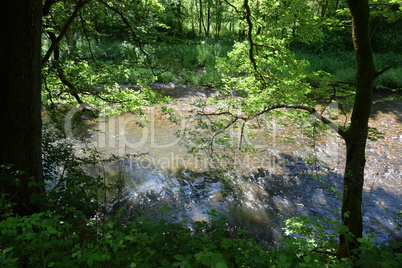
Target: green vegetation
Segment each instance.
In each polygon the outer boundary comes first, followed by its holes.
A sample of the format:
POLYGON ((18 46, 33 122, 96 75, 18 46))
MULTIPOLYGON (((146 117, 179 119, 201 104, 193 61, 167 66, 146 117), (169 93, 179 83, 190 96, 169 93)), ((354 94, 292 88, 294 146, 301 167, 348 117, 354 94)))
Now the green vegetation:
MULTIPOLYGON (((93 1, 83 1, 83 11, 96 10, 96 14, 91 12, 83 13, 70 26, 65 33, 61 27, 68 19, 68 14, 74 11, 74 4, 67 0, 54 4, 49 0, 49 10, 44 15, 44 26, 46 33, 43 37, 43 51, 49 53, 53 42, 55 47, 53 57, 43 61, 44 69, 44 93, 43 104, 50 108, 56 103, 92 103, 98 99, 107 99, 108 103, 123 102, 133 96, 103 97, 102 87, 125 84, 142 85, 155 82, 193 85, 197 86, 220 87, 225 83, 219 63, 228 59, 228 54, 236 43, 247 41, 247 25, 244 12, 236 1, 229 5, 223 1, 152 1, 146 4, 136 5, 130 1, 115 0, 117 2, 93 1), (56 43, 55 36, 65 34, 65 38, 56 43)), ((293 0, 283 6, 276 1, 270 1, 261 5, 250 11, 256 13, 254 29, 256 33, 255 45, 257 52, 276 40, 296 54, 296 58, 308 60, 311 66, 305 70, 307 75, 312 76, 312 72, 324 71, 332 75, 332 81, 345 82, 353 82, 355 74, 355 63, 351 39, 350 18, 345 3, 337 1, 312 1, 309 5, 293 0)), ((381 1, 373 1, 371 21, 372 28, 371 32, 377 68, 382 69, 389 65, 391 68, 376 80, 376 88, 397 90, 401 88, 401 57, 397 48, 400 47, 399 31, 401 22, 397 5, 383 5, 381 1)), ((130 107, 138 107, 138 103, 130 103, 130 107)), ((272 50, 279 50, 274 44, 272 50)))
MULTIPOLYGON (((189 228, 187 223, 176 223, 173 216, 172 221, 142 218, 125 218, 124 223, 118 219, 127 212, 120 210, 115 218, 95 218, 84 220, 82 212, 71 207, 69 211, 71 218, 49 211, 21 217, 6 209, 0 223, 1 234, 0 241, 1 249, 0 262, 3 267, 152 267, 351 267, 353 260, 345 258, 340 261, 335 258, 338 232, 345 232, 345 228, 330 220, 304 217, 289 219, 284 231, 285 237, 280 247, 268 250, 261 248, 244 230, 228 231, 225 225, 225 220, 214 211, 208 213, 212 219, 211 223, 194 221, 193 228, 189 228), (332 235, 324 227, 332 226, 332 235)), ((402 253, 391 252, 402 245, 395 242, 391 247, 383 245, 379 246, 374 244, 368 239, 361 239, 362 249, 359 255, 359 261, 353 264, 365 267, 398 267, 402 259, 402 253)), ((164 210, 168 213, 170 208, 165 205, 164 210)))
MULTIPOLYGON (((324 71, 332 75, 334 81, 350 82, 351 83, 354 81, 356 64, 355 64, 353 52, 343 51, 345 52, 331 52, 318 54, 318 55, 310 53, 296 52, 296 57, 300 59, 306 59, 310 64, 307 71, 311 72, 324 71)), ((375 53, 374 58, 375 64, 380 68, 384 68, 389 65, 394 66, 376 80, 375 87, 376 90, 400 90, 402 87, 402 83, 400 78, 402 75, 402 69, 401 65, 402 59, 402 55, 393 53, 375 53)))
MULTIPOLYGON (((396 242, 392 247, 375 245, 362 235, 361 191, 364 180, 365 144, 370 130, 368 126, 373 89, 398 93, 402 89, 401 4, 398 0, 320 1, 291 0, 287 1, 155 0, 140 1, 122 0, 32 0, 30 4, 17 0, 3 8, 11 12, 11 19, 2 23, 7 30, 2 33, 1 55, 3 87, 1 97, 0 175, 0 264, 5 267, 312 267, 343 267, 362 266, 395 267, 402 262, 402 255, 396 251, 402 246, 396 242), (41 134, 40 112, 42 106, 56 126, 62 125, 66 113, 73 107, 79 111, 74 119, 78 123, 98 118, 100 109, 108 115, 129 112, 143 115, 143 107, 166 104, 171 99, 155 93, 150 86, 155 82, 181 84, 216 88, 221 95, 199 102, 195 107, 196 126, 186 130, 194 146, 189 149, 195 154, 207 153, 219 175, 232 168, 228 151, 253 152, 252 148, 233 142, 227 129, 235 129, 243 138, 260 125, 253 120, 272 111, 307 125, 313 134, 323 128, 331 128, 345 140, 348 151, 345 173, 345 188, 341 219, 342 224, 326 219, 301 217, 288 220, 284 241, 275 249, 263 249, 243 230, 228 230, 225 219, 210 210, 211 223, 195 222, 191 229, 187 222, 143 218, 118 207, 110 209, 108 204, 119 200, 124 187, 122 178, 106 182, 103 164, 117 158, 105 159, 94 148, 85 148, 86 157, 76 155, 64 132, 46 126, 41 134), (339 124, 326 108, 336 101, 346 114, 353 107, 350 125, 339 124), (88 175, 83 166, 95 168, 96 176, 88 175), (206 105, 216 108, 211 112, 205 112, 206 105), (42 79, 42 98, 39 100, 40 82, 42 79), (45 191, 46 184, 54 187, 45 191), (23 18, 17 14, 31 15, 23 18)), ((165 213, 169 214, 169 206, 164 206, 165 213)))

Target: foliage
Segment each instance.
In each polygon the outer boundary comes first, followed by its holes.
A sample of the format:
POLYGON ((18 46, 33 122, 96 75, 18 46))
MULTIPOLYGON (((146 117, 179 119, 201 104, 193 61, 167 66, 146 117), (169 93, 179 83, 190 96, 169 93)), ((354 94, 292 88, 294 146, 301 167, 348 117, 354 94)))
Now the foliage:
MULTIPOLYGON (((267 251, 258 246, 244 231, 228 232, 224 219, 213 210, 208 213, 213 219, 211 224, 204 222, 195 222, 193 231, 184 223, 175 223, 164 220, 136 218, 122 224, 112 220, 88 220, 84 222, 65 221, 56 213, 48 211, 23 217, 12 215, 2 219, 0 226, 1 233, 0 242, 1 253, 0 263, 7 267, 29 266, 52 267, 198 267, 349 267, 351 260, 347 259, 338 261, 333 255, 336 245, 335 238, 339 231, 345 228, 331 220, 302 217, 288 220, 285 232, 287 236, 281 246, 267 251), (335 227, 330 234, 322 225, 335 227)), ((397 267, 402 257, 401 253, 392 253, 389 247, 383 246, 378 247, 367 239, 362 239, 362 257, 358 263, 363 266, 376 264, 376 267, 397 267)))
MULTIPOLYGON (((310 63, 306 70, 313 73, 319 71, 323 71, 331 75, 327 84, 333 84, 337 82, 348 83, 352 83, 354 80, 356 63, 353 58, 353 53, 345 51, 339 52, 330 52, 318 54, 308 53, 297 51, 295 54, 297 58, 306 60, 310 63)), ((379 69, 383 69, 389 65, 392 68, 383 74, 375 81, 375 87, 380 90, 385 89, 392 89, 394 90, 401 89, 402 85, 397 77, 401 75, 402 67, 400 63, 402 59, 400 55, 393 53, 374 53, 374 60, 379 69)), ((323 83, 322 75, 321 77, 312 77, 308 79, 313 86, 317 86, 321 83, 323 83), (317 78, 320 81, 316 81, 317 78)))
MULTIPOLYGON (((236 12, 243 14, 246 41, 235 43, 234 48, 219 67, 224 76, 221 94, 208 103, 201 104, 195 114, 197 119, 196 130, 188 131, 191 141, 190 152, 199 153, 202 149, 215 163, 229 158, 227 151, 233 149, 234 140, 229 132, 236 129, 239 134, 239 149, 242 149, 242 140, 246 137, 248 128, 252 121, 273 110, 291 109, 293 113, 286 111, 281 114, 299 118, 302 112, 314 116, 322 123, 331 128, 345 140, 348 150, 344 178, 345 183, 342 207, 343 212, 352 212, 349 218, 342 218, 353 233, 353 238, 341 232, 338 256, 345 257, 358 243, 357 239, 362 236, 363 228, 361 213, 361 193, 364 180, 365 150, 372 97, 373 84, 376 77, 382 73, 375 70, 372 54, 370 38, 367 29, 370 19, 368 1, 355 2, 348 1, 349 9, 352 14, 354 31, 353 42, 356 55, 356 73, 350 81, 336 81, 326 84, 330 80, 325 72, 306 73, 307 65, 305 61, 295 59, 288 46, 298 35, 302 42, 313 43, 319 39, 323 19, 311 15, 311 6, 304 2, 290 1, 283 3, 267 1, 262 4, 263 10, 254 7, 254 1, 245 1, 231 5, 236 12), (340 125, 336 114, 329 115, 324 112, 334 102, 339 103, 339 107, 350 109, 353 103, 352 120, 344 125, 340 125), (319 80, 324 75, 324 82, 313 85, 309 81, 319 80), (215 149, 219 146, 225 148, 220 152, 215 149), (294 12, 302 13, 299 18, 294 12)), ((380 133, 372 129, 370 138, 375 139, 380 133)), ((333 21, 338 24, 338 18, 333 21)))
POLYGON ((270 121, 270 117, 264 114, 272 113, 274 117, 281 118, 279 121, 284 124, 296 123, 301 126, 307 136, 315 138, 319 130, 326 127, 320 120, 312 120, 315 112, 335 120, 338 113, 332 113, 328 107, 335 102, 340 102, 339 107, 348 109, 354 96, 350 87, 342 84, 337 85, 333 77, 322 71, 310 73, 308 61, 296 59, 283 40, 272 38, 265 38, 257 36, 255 40, 255 56, 250 60, 250 49, 247 42, 237 42, 233 50, 228 55, 228 59, 221 59, 218 66, 223 78, 223 84, 220 88, 220 94, 207 100, 199 100, 188 119, 191 127, 182 130, 178 134, 184 137, 184 141, 190 152, 202 158, 206 156, 210 159, 213 168, 233 170, 236 155, 255 152, 252 144, 247 142, 253 138, 253 129, 262 128, 263 121, 270 121), (306 107, 317 107, 318 112, 306 107))
POLYGON ((99 198, 101 196, 102 191, 106 191, 103 179, 100 175, 95 177, 90 176, 84 168, 90 166, 98 165, 100 159, 100 155, 95 149, 88 147, 83 147, 83 151, 81 156, 77 155, 75 145, 72 144, 62 129, 62 122, 58 122, 60 113, 51 113, 49 117, 54 119, 53 123, 49 123, 44 130, 42 141, 44 178, 47 184, 47 196, 53 210, 63 217, 68 217, 88 219, 94 216, 100 208, 101 204, 99 198))
POLYGON ((152 81, 152 78, 148 78, 140 77, 144 74, 133 70, 123 63, 116 66, 109 64, 91 64, 86 61, 67 61, 64 68, 65 77, 80 83, 73 88, 80 96, 79 100, 75 95, 71 93, 72 88, 63 84, 57 83, 58 75, 54 69, 45 68, 46 83, 44 83, 45 91, 43 97, 43 101, 44 105, 50 108, 55 108, 55 103, 76 106, 83 105, 88 108, 94 110, 100 110, 108 115, 113 114, 133 111, 136 112, 141 112, 141 106, 149 106, 157 104, 166 103, 170 99, 161 96, 152 91, 145 85, 132 88, 119 86, 119 84, 142 83, 141 81, 152 81), (116 75, 110 75, 111 73, 116 75))
POLYGON ((360 238, 361 245, 360 249, 361 251, 357 262, 352 258, 346 258, 340 261, 336 257, 335 253, 338 245, 337 241, 339 234, 352 235, 345 226, 334 220, 327 218, 319 218, 302 216, 286 220, 286 226, 284 229, 284 240, 282 246, 271 253, 275 255, 274 263, 281 267, 350 267, 356 265, 362 267, 374 266, 375 267, 392 267, 397 266, 402 256, 401 253, 392 252, 392 248, 400 247, 400 243, 393 241, 391 247, 384 245, 375 245, 369 238, 360 238))
POLYGON ((218 58, 223 57, 232 49, 232 41, 223 39, 218 41, 213 40, 197 41, 186 41, 153 45, 151 49, 153 55, 152 60, 159 66, 166 71, 158 75, 158 82, 165 82, 163 83, 173 82, 176 84, 187 84, 199 86, 212 86, 219 85, 220 81, 220 75, 216 68, 216 62, 218 58))
POLYGON ((118 90, 113 86, 117 83, 121 84, 132 83, 140 85, 145 82, 151 82, 156 75, 144 46, 145 42, 154 42, 158 35, 155 29, 161 25, 154 18, 162 8, 157 1, 142 1, 135 3, 128 1, 81 1, 77 2, 66 0, 64 1, 46 1, 45 7, 49 4, 48 9, 44 8, 44 25, 47 39, 43 42, 43 49, 46 55, 42 62, 44 83, 45 103, 54 109, 55 102, 70 103, 81 105, 86 102, 90 105, 95 105, 99 102, 104 103, 110 103, 123 107, 120 112, 137 109, 141 105, 158 103, 156 95, 146 89, 138 90, 118 90), (102 44, 103 50, 97 51, 92 47, 94 42, 102 44), (131 66, 146 66, 149 70, 144 72, 141 68, 137 70, 131 66), (109 40, 121 41, 117 48, 106 44, 119 44, 109 40), (58 42, 56 36, 64 38, 58 42), (70 97, 74 100, 65 101, 70 97), (51 53, 54 57, 50 60, 51 53), (80 12, 78 16, 75 11, 80 12), (86 8, 88 12, 83 12, 86 8), (79 20, 74 18, 79 16, 79 20))
MULTIPOLYGON (((75 105, 81 101, 94 105, 107 102, 126 107, 122 111, 133 109, 144 103, 127 101, 132 98, 148 99, 151 105, 153 98, 147 90, 140 94, 128 91, 117 95, 113 87, 123 84, 141 85, 156 81, 165 83, 169 82, 191 84, 202 86, 220 86, 222 75, 218 72, 216 59, 220 57, 225 58, 235 39, 240 43, 246 40, 248 25, 247 17, 252 18, 253 28, 251 33, 255 36, 256 54, 261 53, 257 60, 263 58, 264 50, 271 45, 271 52, 283 53, 293 57, 278 46, 278 42, 282 42, 281 46, 290 46, 294 51, 328 55, 328 51, 343 53, 353 50, 350 38, 350 18, 344 2, 336 1, 313 1, 307 2, 298 0, 286 1, 250 1, 250 15, 244 10, 242 0, 227 4, 220 0, 180 1, 127 1, 123 0, 103 1, 78 1, 84 5, 79 11, 77 17, 68 24, 78 5, 76 1, 67 0, 57 1, 48 0, 44 8, 44 22, 43 51, 48 54, 50 46, 58 36, 64 36, 53 53, 54 57, 43 63, 44 91, 43 104, 52 108, 60 103, 71 103, 75 105), (112 91, 114 96, 110 97, 112 91)), ((397 52, 394 48, 398 47, 398 32, 400 21, 400 12, 397 2, 376 1, 372 1, 373 23, 373 41, 379 52, 397 52)), ((355 72, 351 69, 354 63, 347 62, 338 64, 340 58, 353 58, 346 55, 314 60, 313 69, 326 71, 341 79, 336 81, 352 81, 355 72)), ((394 89, 400 87, 399 64, 385 63, 395 67, 376 82, 381 86, 394 89)), ((271 62, 274 54, 268 54, 271 62)))
POLYGON ((202 233, 207 226, 205 222, 196 222, 197 229, 193 231, 181 223, 171 223, 161 220, 140 219, 120 225, 113 221, 103 222, 91 220, 79 225, 64 221, 58 215, 48 211, 49 212, 35 214, 27 217, 9 217, 0 222, 2 235, 0 239, 0 244, 2 249, 1 262, 12 267, 19 265, 29 266, 58 267, 84 266, 89 267, 119 267, 123 266, 138 267, 231 267, 255 266, 263 263, 263 258, 267 256, 251 239, 231 239, 225 237, 225 227, 216 225, 208 234, 202 233))

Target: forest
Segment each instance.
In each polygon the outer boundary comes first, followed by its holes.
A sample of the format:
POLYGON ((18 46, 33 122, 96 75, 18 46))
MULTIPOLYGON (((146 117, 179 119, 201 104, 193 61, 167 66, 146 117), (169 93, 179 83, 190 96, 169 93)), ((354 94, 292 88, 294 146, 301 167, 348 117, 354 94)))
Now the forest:
POLYGON ((1 18, 2 25, 0 49, 1 74, 0 123, 0 265, 4 267, 402 267, 401 159, 402 121, 402 3, 398 0, 32 0, 13 0, 3 4, 7 14, 1 18))

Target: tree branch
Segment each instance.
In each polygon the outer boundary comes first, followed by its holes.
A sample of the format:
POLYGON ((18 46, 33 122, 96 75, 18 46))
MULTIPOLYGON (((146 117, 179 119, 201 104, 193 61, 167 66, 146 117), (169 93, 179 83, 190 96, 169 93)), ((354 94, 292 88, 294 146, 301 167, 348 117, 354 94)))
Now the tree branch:
POLYGON ((380 71, 376 73, 375 78, 379 77, 380 76, 385 72, 391 68, 391 65, 389 65, 380 71))
MULTIPOLYGON (((248 117, 242 117, 229 112, 209 113, 202 112, 198 112, 199 115, 205 116, 209 116, 213 115, 215 116, 224 115, 228 115, 236 119, 231 121, 224 129, 224 130, 233 125, 239 118, 245 122, 255 119, 264 114, 277 109, 283 109, 281 108, 303 110, 308 112, 312 115, 331 128, 342 137, 345 137, 346 133, 339 125, 333 122, 326 117, 321 114, 314 108, 308 106, 300 105, 288 105, 282 104, 280 105, 276 105, 268 107, 253 115, 248 117)), ((218 134, 222 132, 220 130, 218 134)))
POLYGON ((248 32, 247 36, 249 44, 249 59, 253 67, 254 71, 257 71, 257 66, 256 61, 254 57, 254 45, 252 37, 253 25, 252 21, 251 20, 251 11, 248 2, 248 0, 244 0, 244 2, 243 6, 245 10, 245 17, 247 22, 248 28, 248 32))
POLYGON ((344 137, 345 133, 345 131, 340 128, 339 125, 336 124, 324 116, 319 113, 318 112, 315 108, 307 106, 301 105, 276 105, 267 108, 261 111, 257 114, 251 117, 250 116, 250 120, 255 118, 263 114, 276 109, 286 108, 289 109, 294 109, 303 110, 308 112, 312 115, 331 128, 337 133, 341 136, 344 137))
POLYGON ((61 0, 46 0, 42 7, 42 15, 45 16, 49 14, 50 10, 52 5, 60 1, 61 0))
POLYGON ((47 62, 59 44, 66 34, 74 20, 78 15, 80 11, 89 1, 90 0, 80 0, 77 4, 77 5, 73 13, 67 22, 59 35, 54 41, 52 39, 52 43, 41 62, 42 66, 44 66, 47 62))
POLYGON ((244 15, 244 13, 238 10, 236 6, 231 3, 227 0, 224 0, 226 3, 227 4, 235 10, 236 12, 237 13, 241 15, 244 15))
POLYGON ((85 25, 85 21, 81 15, 80 14, 80 18, 83 31, 86 41, 87 39, 88 49, 89 51, 92 59, 96 66, 99 68, 97 61, 95 59, 92 49, 91 42, 88 35, 85 25))
POLYGON ((134 30, 134 29, 130 23, 127 19, 125 15, 121 11, 114 7, 110 5, 106 2, 103 0, 96 0, 99 2, 104 5, 109 9, 118 14, 124 23, 130 31, 135 42, 137 42, 139 48, 142 53, 144 54, 147 61, 148 65, 152 72, 154 76, 157 76, 157 73, 156 75, 153 65, 152 67, 152 63, 148 54, 144 49, 139 37, 137 35, 134 30))

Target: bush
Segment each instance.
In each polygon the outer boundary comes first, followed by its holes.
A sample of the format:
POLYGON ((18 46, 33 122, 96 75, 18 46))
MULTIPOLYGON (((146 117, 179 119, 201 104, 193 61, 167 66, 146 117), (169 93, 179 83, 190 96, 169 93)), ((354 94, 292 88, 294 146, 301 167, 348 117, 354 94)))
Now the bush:
POLYGON ((193 231, 182 223, 170 223, 163 220, 140 219, 120 225, 112 221, 103 223, 99 221, 88 220, 85 224, 78 225, 62 221, 60 216, 49 211, 24 217, 14 216, 0 222, 1 235, 0 244, 2 251, 0 262, 11 267, 111 267, 255 267, 263 265, 268 255, 250 239, 232 239, 225 236, 224 226, 215 226, 210 232, 204 233, 206 222, 196 222, 197 229, 193 231))
MULTIPOLYGON (((184 222, 180 223, 163 220, 141 218, 131 219, 123 224, 115 221, 89 220, 85 222, 65 222, 60 215, 49 211, 22 217, 16 215, 8 217, 0 222, 1 235, 0 240, 0 263, 4 267, 349 267, 353 264, 363 267, 398 267, 402 260, 402 253, 393 253, 390 247, 376 245, 368 239, 361 239, 361 252, 358 260, 344 259, 340 261, 336 259, 335 254, 339 232, 348 232, 345 228, 335 221, 322 218, 301 217, 288 220, 283 243, 277 249, 264 250, 242 230, 230 233, 227 229, 224 218, 221 217, 213 210, 208 213, 212 220, 211 224, 204 222, 195 222, 192 229, 184 222), (332 232, 323 230, 327 227, 333 228, 332 232)), ((164 210, 168 212, 169 208, 164 206, 164 210)))

